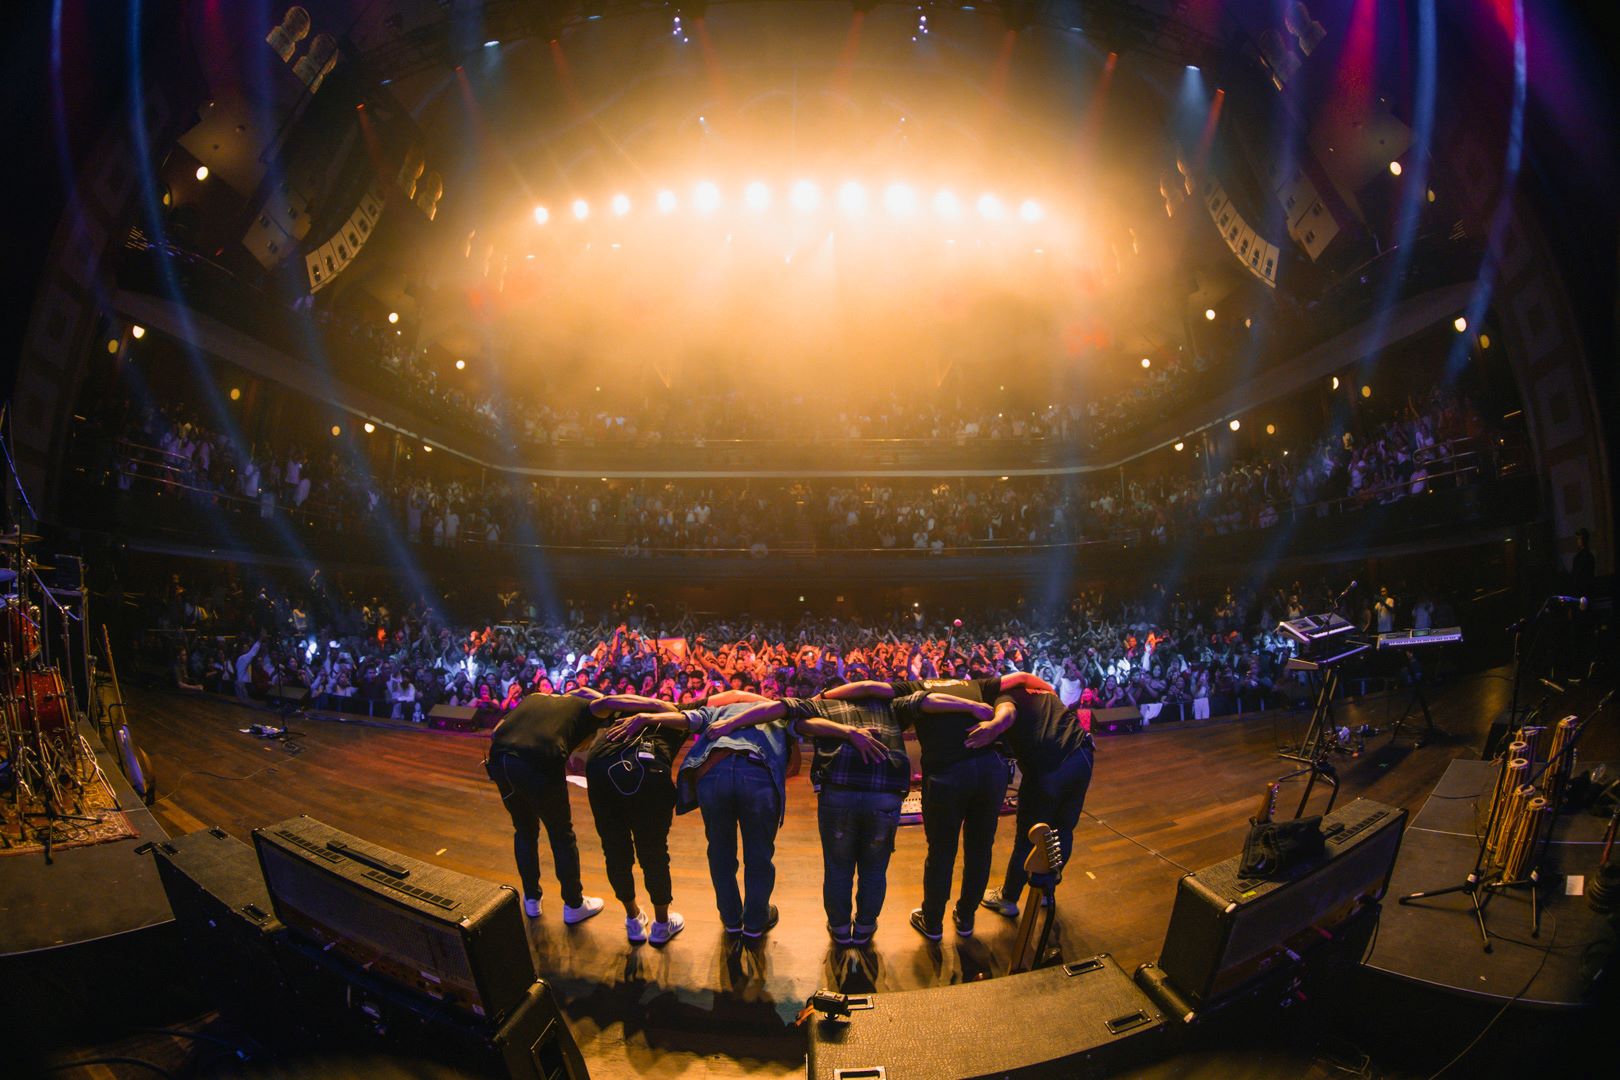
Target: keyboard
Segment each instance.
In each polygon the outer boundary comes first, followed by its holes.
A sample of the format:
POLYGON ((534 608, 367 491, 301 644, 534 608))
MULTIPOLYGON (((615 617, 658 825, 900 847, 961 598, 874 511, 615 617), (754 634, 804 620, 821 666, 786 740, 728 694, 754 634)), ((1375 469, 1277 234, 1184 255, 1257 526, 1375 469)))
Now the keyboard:
POLYGON ((1309 658, 1297 657, 1291 658, 1286 665, 1286 669, 1292 671, 1314 671, 1327 669, 1337 666, 1372 647, 1370 643, 1346 639, 1338 644, 1345 646, 1329 654, 1320 655, 1309 658))
POLYGON ((1460 627, 1444 627, 1423 630, 1413 629, 1377 634, 1376 647, 1380 649, 1399 648, 1403 649, 1429 645, 1463 642, 1463 634, 1460 627))

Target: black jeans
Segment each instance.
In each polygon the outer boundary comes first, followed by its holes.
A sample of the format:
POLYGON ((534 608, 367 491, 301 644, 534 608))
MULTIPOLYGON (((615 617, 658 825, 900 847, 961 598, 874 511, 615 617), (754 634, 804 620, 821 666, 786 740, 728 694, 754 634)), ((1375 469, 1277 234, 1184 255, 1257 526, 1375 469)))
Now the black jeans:
POLYGON ((588 771, 588 797, 604 853, 608 879, 616 897, 627 904, 635 901, 636 891, 633 869, 639 861, 650 902, 655 906, 669 904, 672 899, 668 838, 673 818, 677 791, 668 771, 645 770, 637 775, 621 766, 611 776, 607 767, 592 766, 588 771))
POLYGON ((998 753, 986 751, 923 777, 922 814, 927 846, 924 871, 922 912, 929 928, 940 927, 950 892, 960 834, 963 850, 963 872, 957 912, 965 918, 971 918, 988 885, 993 844, 1009 776, 1006 762, 998 753))
POLYGON ((1015 841, 1010 857, 1002 889, 1002 898, 1016 902, 1029 877, 1022 866, 1032 847, 1027 837, 1031 827, 1044 822, 1058 831, 1065 865, 1072 854, 1073 833, 1082 811, 1093 769, 1094 751, 1088 742, 1054 767, 1037 773, 1025 772, 1020 786, 1015 841))
POLYGON ((583 901, 579 854, 571 817, 564 761, 546 763, 509 752, 492 756, 486 763, 486 770, 496 785, 514 827, 514 856, 524 896, 538 901, 543 893, 540 884, 539 829, 544 823, 564 903, 577 908, 583 901))

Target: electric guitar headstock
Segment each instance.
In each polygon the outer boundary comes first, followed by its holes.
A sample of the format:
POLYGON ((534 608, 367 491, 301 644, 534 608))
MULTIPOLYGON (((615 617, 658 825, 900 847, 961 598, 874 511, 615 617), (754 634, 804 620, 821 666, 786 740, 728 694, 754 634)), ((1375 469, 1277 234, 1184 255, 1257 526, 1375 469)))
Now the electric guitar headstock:
POLYGON ((1063 857, 1060 837, 1058 831, 1046 823, 1038 823, 1030 828, 1028 835, 1032 848, 1024 863, 1024 870, 1030 874, 1059 874, 1063 866, 1063 857))

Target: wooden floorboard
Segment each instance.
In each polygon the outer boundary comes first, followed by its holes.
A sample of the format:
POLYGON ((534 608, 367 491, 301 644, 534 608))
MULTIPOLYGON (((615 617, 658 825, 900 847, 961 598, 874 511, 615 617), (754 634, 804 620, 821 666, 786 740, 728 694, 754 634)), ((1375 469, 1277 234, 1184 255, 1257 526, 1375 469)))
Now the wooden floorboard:
MULTIPOLYGON (((888 900, 874 948, 845 972, 828 946, 820 900, 822 873, 812 790, 801 776, 789 782, 787 819, 777 846, 779 927, 758 952, 737 952, 725 946, 708 881, 701 824, 696 815, 677 818, 671 838, 676 906, 688 919, 687 931, 666 949, 627 944, 583 790, 571 791, 588 892, 607 898, 608 911, 580 927, 564 929, 554 880, 548 880, 547 912, 532 928, 542 972, 558 989, 594 1077, 790 1076, 802 1072, 803 1040, 789 1025, 807 995, 844 977, 885 991, 936 985, 1004 973, 1014 924, 982 911, 976 939, 928 945, 906 925, 906 916, 919 901, 924 844, 920 827, 903 827, 891 867, 888 900)), ((238 731, 268 714, 217 699, 138 690, 129 695, 133 725, 155 768, 161 796, 154 810, 171 833, 218 825, 244 839, 253 828, 300 812, 414 856, 498 881, 514 881, 508 820, 479 764, 487 741, 481 737, 304 719, 296 721, 298 754, 238 731)), ((1161 727, 1140 734, 1103 738, 1074 858, 1060 891, 1059 933, 1066 956, 1111 952, 1127 970, 1157 956, 1181 869, 1214 863, 1237 852, 1261 787, 1287 764, 1275 757, 1275 714, 1161 727)), ((1508 684, 1488 673, 1464 678, 1429 697, 1436 721, 1449 737, 1413 751, 1388 752, 1381 736, 1359 760, 1339 759, 1343 801, 1362 795, 1415 810, 1453 757, 1478 754, 1486 728, 1507 702, 1508 684)), ((1387 705, 1378 699, 1340 709, 1340 722, 1386 723, 1387 705)), ((1004 819, 996 841, 998 869, 1011 843, 1012 822, 1004 819)))

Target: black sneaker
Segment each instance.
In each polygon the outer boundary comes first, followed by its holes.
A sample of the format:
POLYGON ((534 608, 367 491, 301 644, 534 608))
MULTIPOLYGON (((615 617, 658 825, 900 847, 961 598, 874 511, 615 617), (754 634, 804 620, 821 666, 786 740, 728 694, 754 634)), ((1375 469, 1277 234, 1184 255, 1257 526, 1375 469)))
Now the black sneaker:
POLYGON ((871 944, 877 928, 875 923, 868 927, 864 927, 857 923, 852 928, 851 945, 857 948, 865 948, 871 944))
POLYGON ((764 928, 756 930, 745 927, 742 932, 744 937, 751 939, 758 939, 778 924, 779 920, 779 910, 773 903, 768 909, 767 921, 764 928))
POLYGON ((936 942, 942 939, 942 928, 937 927, 931 928, 926 923, 923 910, 919 908, 913 910, 909 919, 910 925, 927 939, 936 942))
POLYGON ((964 916, 959 910, 953 910, 952 917, 956 932, 961 937, 971 937, 974 932, 975 921, 974 915, 971 911, 964 916))

